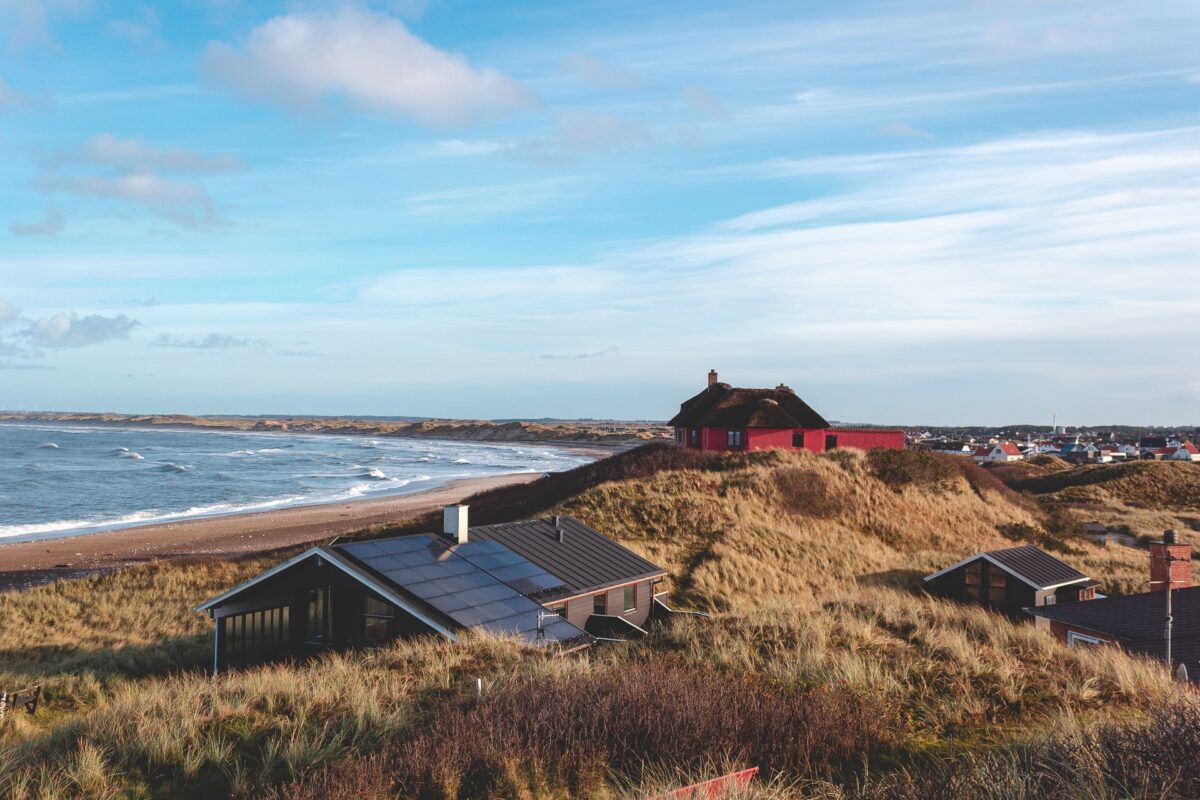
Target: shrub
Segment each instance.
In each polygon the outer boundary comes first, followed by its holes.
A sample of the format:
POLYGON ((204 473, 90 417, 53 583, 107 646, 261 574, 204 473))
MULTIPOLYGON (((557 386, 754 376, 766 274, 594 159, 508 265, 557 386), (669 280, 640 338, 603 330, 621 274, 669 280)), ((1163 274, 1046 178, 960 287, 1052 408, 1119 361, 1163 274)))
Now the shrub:
POLYGON ((700 771, 715 762, 759 766, 764 775, 831 775, 899 741, 899 717, 877 701, 832 688, 804 692, 784 690, 760 677, 737 678, 711 671, 632 665, 564 679, 518 681, 482 699, 437 708, 416 736, 392 742, 373 758, 339 763, 313 773, 281 791, 282 798, 342 798, 389 795, 452 798, 519 796, 540 785, 576 793, 598 787, 610 774, 636 776, 648 770, 700 771))
POLYGON ((897 490, 909 484, 928 486, 943 490, 948 489, 957 472, 948 463, 931 453, 922 450, 908 449, 901 450, 884 448, 876 448, 869 452, 867 458, 872 472, 878 479, 897 490))
POLYGON ((842 510, 844 503, 843 497, 829 488, 824 478, 818 473, 798 467, 776 469, 773 474, 773 479, 781 495, 783 506, 794 513, 817 517, 827 517, 834 516, 842 510))

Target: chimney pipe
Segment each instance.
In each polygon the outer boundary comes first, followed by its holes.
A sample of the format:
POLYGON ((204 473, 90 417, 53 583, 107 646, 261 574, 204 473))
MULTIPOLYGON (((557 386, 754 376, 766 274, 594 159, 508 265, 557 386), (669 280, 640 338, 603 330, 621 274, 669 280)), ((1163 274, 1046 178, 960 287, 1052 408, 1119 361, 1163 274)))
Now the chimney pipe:
POLYGON ((464 544, 468 542, 468 505, 459 504, 443 507, 443 533, 451 538, 458 544, 464 544))
POLYGON ((1192 586, 1191 565, 1192 549, 1190 545, 1178 541, 1176 530, 1168 529, 1163 532, 1162 541, 1150 543, 1150 591, 1165 591, 1169 587, 1173 589, 1186 588, 1192 586))
POLYGON ((718 372, 714 369, 710 369, 707 378, 707 382, 708 386, 714 386, 718 381, 718 372))
POLYGON ((565 532, 560 523, 560 515, 553 515, 552 519, 556 534, 557 539, 560 543, 564 542, 565 536, 565 532))

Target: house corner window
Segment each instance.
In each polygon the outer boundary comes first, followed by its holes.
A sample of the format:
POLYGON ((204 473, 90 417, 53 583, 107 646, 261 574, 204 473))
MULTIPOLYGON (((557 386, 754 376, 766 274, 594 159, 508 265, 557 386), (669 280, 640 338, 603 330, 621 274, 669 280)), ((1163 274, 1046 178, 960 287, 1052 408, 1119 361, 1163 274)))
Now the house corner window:
POLYGON ((363 619, 364 617, 363 640, 366 645, 375 645, 384 643, 390 638, 391 624, 394 617, 394 607, 388 603, 373 597, 367 596, 364 600, 363 619))
POLYGON ((742 431, 738 430, 729 430, 727 433, 727 446, 731 448, 736 448, 741 447, 743 442, 742 431))
POLYGON ((693 447, 699 447, 699 429, 690 429, 690 445, 693 447))
POLYGON ((603 615, 607 614, 607 593, 601 593, 594 596, 593 607, 593 613, 603 615))
POLYGON ((793 432, 792 437, 792 448, 803 448, 805 441, 803 432, 793 432))
POLYGON ((825 440, 825 450, 829 451, 837 449, 838 445, 838 437, 835 435, 826 435, 825 440))
POLYGON ((637 604, 636 593, 636 585, 630 585, 625 587, 624 588, 624 608, 625 614, 636 610, 637 604))
POLYGON ((1067 641, 1068 647, 1073 648, 1080 646, 1088 647, 1097 646, 1103 643, 1100 639, 1075 632, 1076 631, 1068 631, 1067 636, 1067 641))

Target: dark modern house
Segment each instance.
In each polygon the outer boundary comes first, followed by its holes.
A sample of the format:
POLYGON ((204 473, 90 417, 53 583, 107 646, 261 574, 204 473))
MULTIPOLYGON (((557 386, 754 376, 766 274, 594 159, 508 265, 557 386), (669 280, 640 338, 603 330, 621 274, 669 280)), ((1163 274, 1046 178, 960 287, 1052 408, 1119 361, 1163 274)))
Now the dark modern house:
POLYGON ((679 446, 708 451, 758 450, 772 448, 797 449, 824 452, 840 448, 872 449, 878 447, 901 449, 905 448, 905 434, 901 429, 834 427, 786 385, 781 384, 772 389, 737 388, 719 381, 716 371, 710 371, 705 390, 683 402, 678 413, 667 423, 674 428, 676 442, 679 446))
POLYGON ((1069 647, 1114 644, 1131 653, 1144 655, 1166 661, 1167 589, 1170 585, 1172 626, 1171 662, 1173 671, 1183 664, 1191 681, 1200 681, 1200 587, 1191 586, 1191 546, 1177 541, 1174 531, 1167 530, 1161 541, 1150 544, 1150 592, 1099 599, 1093 602, 1025 609, 1033 616, 1038 627, 1049 630, 1069 647))
POLYGON ((377 646, 397 637, 434 634, 455 640, 462 631, 473 629, 516 637, 534 645, 552 645, 567 649, 590 645, 597 638, 626 638, 644 633, 643 627, 655 609, 667 611, 654 589, 667 572, 570 516, 468 528, 468 507, 451 505, 444 510, 443 532, 339 543, 315 547, 197 607, 214 619, 214 671, 280 659, 309 657, 328 649, 377 646))
POLYGON ((1026 607, 1041 607, 1062 603, 1093 599, 1098 583, 1062 561, 1031 545, 978 553, 924 578, 926 587, 931 593, 961 601, 980 604, 1001 612, 1018 616, 1026 607))

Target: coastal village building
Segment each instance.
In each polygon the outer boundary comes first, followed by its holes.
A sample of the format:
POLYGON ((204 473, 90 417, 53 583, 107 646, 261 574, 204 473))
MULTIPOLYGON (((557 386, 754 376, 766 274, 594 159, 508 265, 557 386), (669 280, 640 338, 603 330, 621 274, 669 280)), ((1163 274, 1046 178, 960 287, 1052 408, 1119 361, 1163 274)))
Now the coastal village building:
POLYGON ((446 507, 442 534, 418 534, 317 546, 197 607, 214 619, 214 671, 288 658, 304 658, 331 649, 377 646, 398 637, 435 633, 454 641, 462 631, 473 629, 517 637, 531 644, 575 648, 589 645, 597 638, 627 638, 640 636, 653 613, 670 614, 655 588, 667 572, 570 516, 468 528, 468 506, 446 507))
POLYGON ((1165 662, 1166 652, 1167 587, 1171 587, 1172 636, 1171 653, 1172 670, 1176 672, 1181 664, 1192 681, 1200 681, 1200 587, 1192 587, 1190 545, 1177 541, 1175 531, 1167 530, 1161 541, 1150 543, 1150 592, 1099 599, 1093 602, 1025 609, 1034 617, 1038 627, 1048 629, 1069 647, 1115 645, 1131 653, 1145 655, 1165 662))
POLYGON ((1018 615, 1026 608, 1093 599, 1098 583, 1064 562, 1031 545, 1026 545, 979 553, 923 578, 926 586, 931 593, 961 601, 979 604, 1007 614, 1018 615))
POLYGON ((1022 460, 1025 456, 1020 447, 1011 441, 1007 441, 976 448, 972 458, 979 463, 1006 462, 1022 460))
POLYGON ((746 389, 719 382, 716 371, 709 371, 707 388, 681 404, 680 410, 667 424, 674 428, 676 445, 706 451, 744 451, 774 448, 799 449, 821 452, 842 448, 870 449, 880 447, 904 449, 906 436, 902 430, 875 428, 834 427, 786 386, 781 384, 773 389, 746 389))

